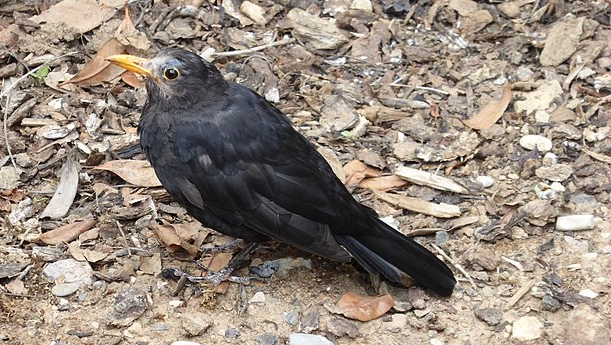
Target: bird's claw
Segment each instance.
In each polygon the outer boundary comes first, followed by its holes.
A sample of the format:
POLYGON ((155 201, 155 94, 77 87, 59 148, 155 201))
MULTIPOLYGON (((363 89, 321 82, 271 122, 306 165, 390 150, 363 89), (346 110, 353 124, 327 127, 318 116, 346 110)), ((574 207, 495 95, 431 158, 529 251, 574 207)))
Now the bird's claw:
POLYGON ((162 270, 162 277, 169 279, 178 280, 184 277, 188 281, 194 283, 207 283, 216 286, 225 281, 248 285, 253 280, 261 279, 257 277, 240 277, 231 275, 232 270, 227 269, 223 269, 217 272, 210 271, 210 273, 204 276, 197 276, 191 275, 178 269, 171 268, 162 270))

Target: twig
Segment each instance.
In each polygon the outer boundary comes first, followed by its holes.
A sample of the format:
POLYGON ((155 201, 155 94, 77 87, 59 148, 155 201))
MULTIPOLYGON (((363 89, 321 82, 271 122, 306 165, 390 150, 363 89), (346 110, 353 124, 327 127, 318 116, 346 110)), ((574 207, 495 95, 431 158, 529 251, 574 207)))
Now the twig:
POLYGON ((127 241, 127 239, 120 223, 117 219, 116 222, 116 223, 119 230, 123 238, 125 243, 124 244, 128 252, 128 256, 132 256, 132 253, 129 245, 127 241))
POLYGON ((284 45, 289 44, 295 42, 295 38, 287 38, 289 39, 284 39, 280 41, 275 41, 268 44, 247 49, 242 50, 238 50, 226 52, 216 52, 210 55, 216 57, 222 57, 242 55, 249 54, 263 50, 267 48, 284 45))
POLYGON ((477 288, 474 282, 468 273, 463 269, 461 265, 455 262, 440 248, 434 244, 431 244, 432 247, 444 258, 449 262, 460 272, 465 276, 473 288, 477 288))
POLYGON ((10 99, 10 94, 7 94, 5 107, 4 111, 3 124, 4 138, 7 151, 12 164, 16 172, 17 170, 18 172, 18 168, 14 159, 9 141, 8 134, 7 117, 8 119, 8 110, 10 99))
POLYGON ((533 279, 526 284, 521 287, 510 299, 505 305, 503 309, 506 311, 510 309, 534 286, 535 282, 533 279))

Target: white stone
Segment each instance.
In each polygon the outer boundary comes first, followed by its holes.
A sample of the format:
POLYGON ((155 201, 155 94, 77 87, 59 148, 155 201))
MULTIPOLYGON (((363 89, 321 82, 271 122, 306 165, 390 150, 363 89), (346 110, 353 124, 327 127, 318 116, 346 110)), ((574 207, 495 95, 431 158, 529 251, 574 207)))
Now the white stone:
POLYGON ((572 215, 568 216, 561 216, 557 218, 556 223, 556 230, 561 231, 571 231, 588 230, 592 230, 595 226, 595 219, 594 215, 572 215))
POLYGON ((546 110, 537 110, 535 114, 535 119, 536 123, 549 123, 551 116, 546 110))
POLYGON ((590 298, 595 298, 599 295, 598 294, 590 289, 584 289, 579 292, 579 295, 590 298))
POLYGON ((485 188, 487 188, 493 185, 495 181, 492 177, 488 176, 479 176, 476 178, 476 182, 477 182, 483 186, 485 188))
POLYGON ((259 291, 257 291, 249 301, 249 303, 265 304, 266 298, 263 292, 259 291))
POLYGON ((541 337, 543 329, 543 324, 536 317, 530 316, 524 316, 515 321, 513 324, 511 337, 518 340, 523 341, 535 340, 541 337))
POLYGON ((369 0, 354 0, 350 6, 351 9, 362 10, 369 12, 373 12, 373 7, 371 1, 369 0))
POLYGON ((334 345, 331 341, 324 337, 320 335, 307 334, 303 333, 294 333, 289 335, 289 345, 334 345))
POLYGON ((521 138, 519 142, 522 147, 529 150, 533 150, 536 146, 540 152, 545 152, 550 151, 553 146, 552 141, 545 137, 538 135, 526 135, 521 138))

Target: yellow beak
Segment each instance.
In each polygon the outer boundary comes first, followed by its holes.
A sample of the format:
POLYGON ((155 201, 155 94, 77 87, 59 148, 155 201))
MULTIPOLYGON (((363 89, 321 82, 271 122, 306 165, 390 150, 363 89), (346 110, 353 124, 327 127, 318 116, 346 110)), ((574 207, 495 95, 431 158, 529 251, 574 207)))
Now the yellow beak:
POLYGON ((112 55, 114 56, 107 57, 106 60, 125 69, 133 72, 142 76, 155 79, 152 71, 143 66, 150 64, 150 60, 130 55, 112 55))

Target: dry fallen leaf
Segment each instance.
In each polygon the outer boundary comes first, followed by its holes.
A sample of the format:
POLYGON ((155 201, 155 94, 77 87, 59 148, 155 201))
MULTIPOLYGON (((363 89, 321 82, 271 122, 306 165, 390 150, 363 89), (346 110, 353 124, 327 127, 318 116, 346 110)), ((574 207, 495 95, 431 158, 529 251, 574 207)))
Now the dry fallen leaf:
MULTIPOLYGON (((202 259, 202 264, 206 267, 212 271, 217 272, 226 267, 229 263, 233 257, 232 253, 219 252, 221 253, 217 253, 210 257, 202 259)), ((225 293, 228 287, 228 282, 224 281, 212 289, 217 293, 225 293)))
POLYGON ((196 246, 188 242, 189 238, 182 238, 177 230, 174 225, 166 224, 168 225, 154 225, 153 228, 156 234, 168 249, 171 252, 177 257, 186 258, 194 258, 197 254, 199 250, 199 246, 196 246))
POLYGON ((501 99, 497 101, 492 101, 485 106, 480 112, 470 119, 462 121, 463 123, 471 128, 479 130, 490 127, 495 124, 498 119, 503 115, 512 98, 511 87, 508 83, 503 88, 503 94, 501 99))
POLYGON ((346 177, 345 185, 350 186, 358 185, 364 178, 369 177, 377 177, 380 173, 379 169, 373 168, 362 162, 358 160, 354 160, 349 162, 343 167, 346 177))
POLYGON ((127 182, 138 186, 147 187, 157 187, 161 186, 161 182, 158 179, 154 171, 154 170, 148 162, 143 160, 113 160, 93 168, 99 170, 104 170, 112 172, 120 177, 127 182))
POLYGON ((359 183, 359 187, 365 189, 373 189, 385 191, 388 190, 401 187, 407 184, 407 181, 395 175, 386 176, 369 178, 364 179, 359 183))
POLYGON ((389 294, 378 296, 365 296, 350 292, 346 292, 334 306, 330 308, 331 312, 344 315, 348 318, 363 321, 369 321, 377 318, 383 315, 391 309, 394 304, 394 300, 389 294))
POLYGON ((126 70, 107 61, 106 58, 112 55, 121 54, 125 52, 125 46, 115 38, 112 38, 105 43, 91 60, 75 76, 68 80, 59 84, 58 87, 68 84, 75 84, 83 86, 97 85, 107 81, 109 81, 121 75, 126 70))
POLYGON ((68 156, 62 170, 59 183, 53 196, 49 203, 43 211, 41 215, 42 218, 47 217, 54 219, 60 219, 67 214, 73 202, 77 192, 79 176, 78 175, 79 169, 76 163, 68 156))
POLYGON ((38 238, 41 241, 46 244, 53 245, 61 243, 67 243, 75 239, 82 233, 92 228, 95 224, 95 219, 90 215, 82 221, 71 223, 41 234, 38 238))

